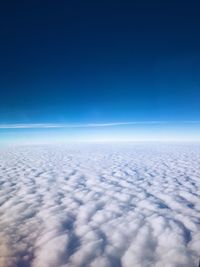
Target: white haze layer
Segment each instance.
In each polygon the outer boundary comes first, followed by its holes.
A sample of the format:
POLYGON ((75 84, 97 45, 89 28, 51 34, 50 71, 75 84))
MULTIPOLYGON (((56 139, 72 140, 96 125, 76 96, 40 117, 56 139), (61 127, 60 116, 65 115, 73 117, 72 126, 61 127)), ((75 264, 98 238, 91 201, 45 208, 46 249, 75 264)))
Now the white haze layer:
POLYGON ((72 146, 31 146, 3 148, 0 151, 0 267, 167 267, 197 267, 200 256, 200 145, 186 144, 132 144, 126 145, 98 144, 86 145, 72 146))

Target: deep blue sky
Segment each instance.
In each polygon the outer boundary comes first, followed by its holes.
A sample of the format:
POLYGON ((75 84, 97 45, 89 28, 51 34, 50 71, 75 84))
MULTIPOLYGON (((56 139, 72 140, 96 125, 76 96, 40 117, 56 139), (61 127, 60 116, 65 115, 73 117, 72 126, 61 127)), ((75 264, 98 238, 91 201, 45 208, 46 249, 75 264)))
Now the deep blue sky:
POLYGON ((200 120, 200 6, 199 1, 92 1, 49 1, 5 1, 0 3, 0 24, 1 28, 0 43, 0 91, 0 123, 23 123, 64 122, 82 123, 91 122, 167 120, 167 121, 200 120))

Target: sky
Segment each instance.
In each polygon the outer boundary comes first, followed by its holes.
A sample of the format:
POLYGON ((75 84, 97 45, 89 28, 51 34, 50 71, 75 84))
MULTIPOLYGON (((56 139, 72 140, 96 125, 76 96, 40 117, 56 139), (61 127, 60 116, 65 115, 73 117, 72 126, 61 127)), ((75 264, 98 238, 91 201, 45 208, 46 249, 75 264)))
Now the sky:
POLYGON ((102 140, 115 138, 137 140, 143 135, 145 140, 150 136, 154 139, 162 138, 191 139, 197 139, 200 134, 200 21, 200 4, 196 1, 67 1, 28 1, 0 1, 0 25, 1 29, 0 46, 0 139, 10 141, 19 138, 20 142, 27 137, 39 139, 43 136, 62 137, 66 140, 76 136, 75 140, 84 139, 90 140, 97 138, 102 140), (44 128, 49 124, 55 124, 54 128, 44 128), (59 127, 64 124, 68 127, 59 127), (21 125, 25 125, 22 130, 21 125))

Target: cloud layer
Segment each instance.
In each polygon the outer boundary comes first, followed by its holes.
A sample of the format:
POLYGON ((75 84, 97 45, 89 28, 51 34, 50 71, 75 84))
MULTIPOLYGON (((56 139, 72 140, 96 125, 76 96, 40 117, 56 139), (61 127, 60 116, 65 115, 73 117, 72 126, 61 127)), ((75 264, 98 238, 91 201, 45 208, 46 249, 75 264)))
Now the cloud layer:
POLYGON ((154 125, 167 124, 165 125, 172 124, 200 124, 200 121, 131 121, 125 122, 117 122, 97 123, 90 123, 80 124, 54 123, 36 123, 16 124, 0 124, 0 129, 36 129, 55 128, 91 128, 119 126, 138 125, 154 125))
POLYGON ((7 148, 1 149, 0 158, 0 267, 152 267, 197 267, 200 256, 199 250, 200 244, 200 146, 196 145, 100 145, 91 145, 67 146, 30 146, 7 148))

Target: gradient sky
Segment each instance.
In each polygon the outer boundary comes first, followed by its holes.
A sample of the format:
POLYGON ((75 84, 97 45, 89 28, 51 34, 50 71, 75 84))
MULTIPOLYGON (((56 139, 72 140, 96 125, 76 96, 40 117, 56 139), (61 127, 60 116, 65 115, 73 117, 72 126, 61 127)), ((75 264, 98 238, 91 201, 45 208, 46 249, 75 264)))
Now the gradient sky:
MULTIPOLYGON (((195 132, 197 136, 200 132, 198 123, 183 123, 193 121, 200 121, 200 3, 191 1, 62 1, 7 1, 0 3, 0 25, 1 29, 0 42, 0 125, 7 124, 60 123, 86 124, 91 123, 167 121, 167 129, 177 134, 183 130, 195 132), (175 126, 177 121, 179 126, 179 132, 175 126)), ((0 137, 7 136, 16 130, 8 130, 2 129, 0 137)), ((129 127, 123 127, 122 131, 131 134, 129 127)), ((147 124, 141 132, 146 128, 148 133, 152 128, 147 124)), ((155 132, 159 135, 160 129, 156 126, 155 132)), ((119 137, 122 132, 118 131, 119 137)))

